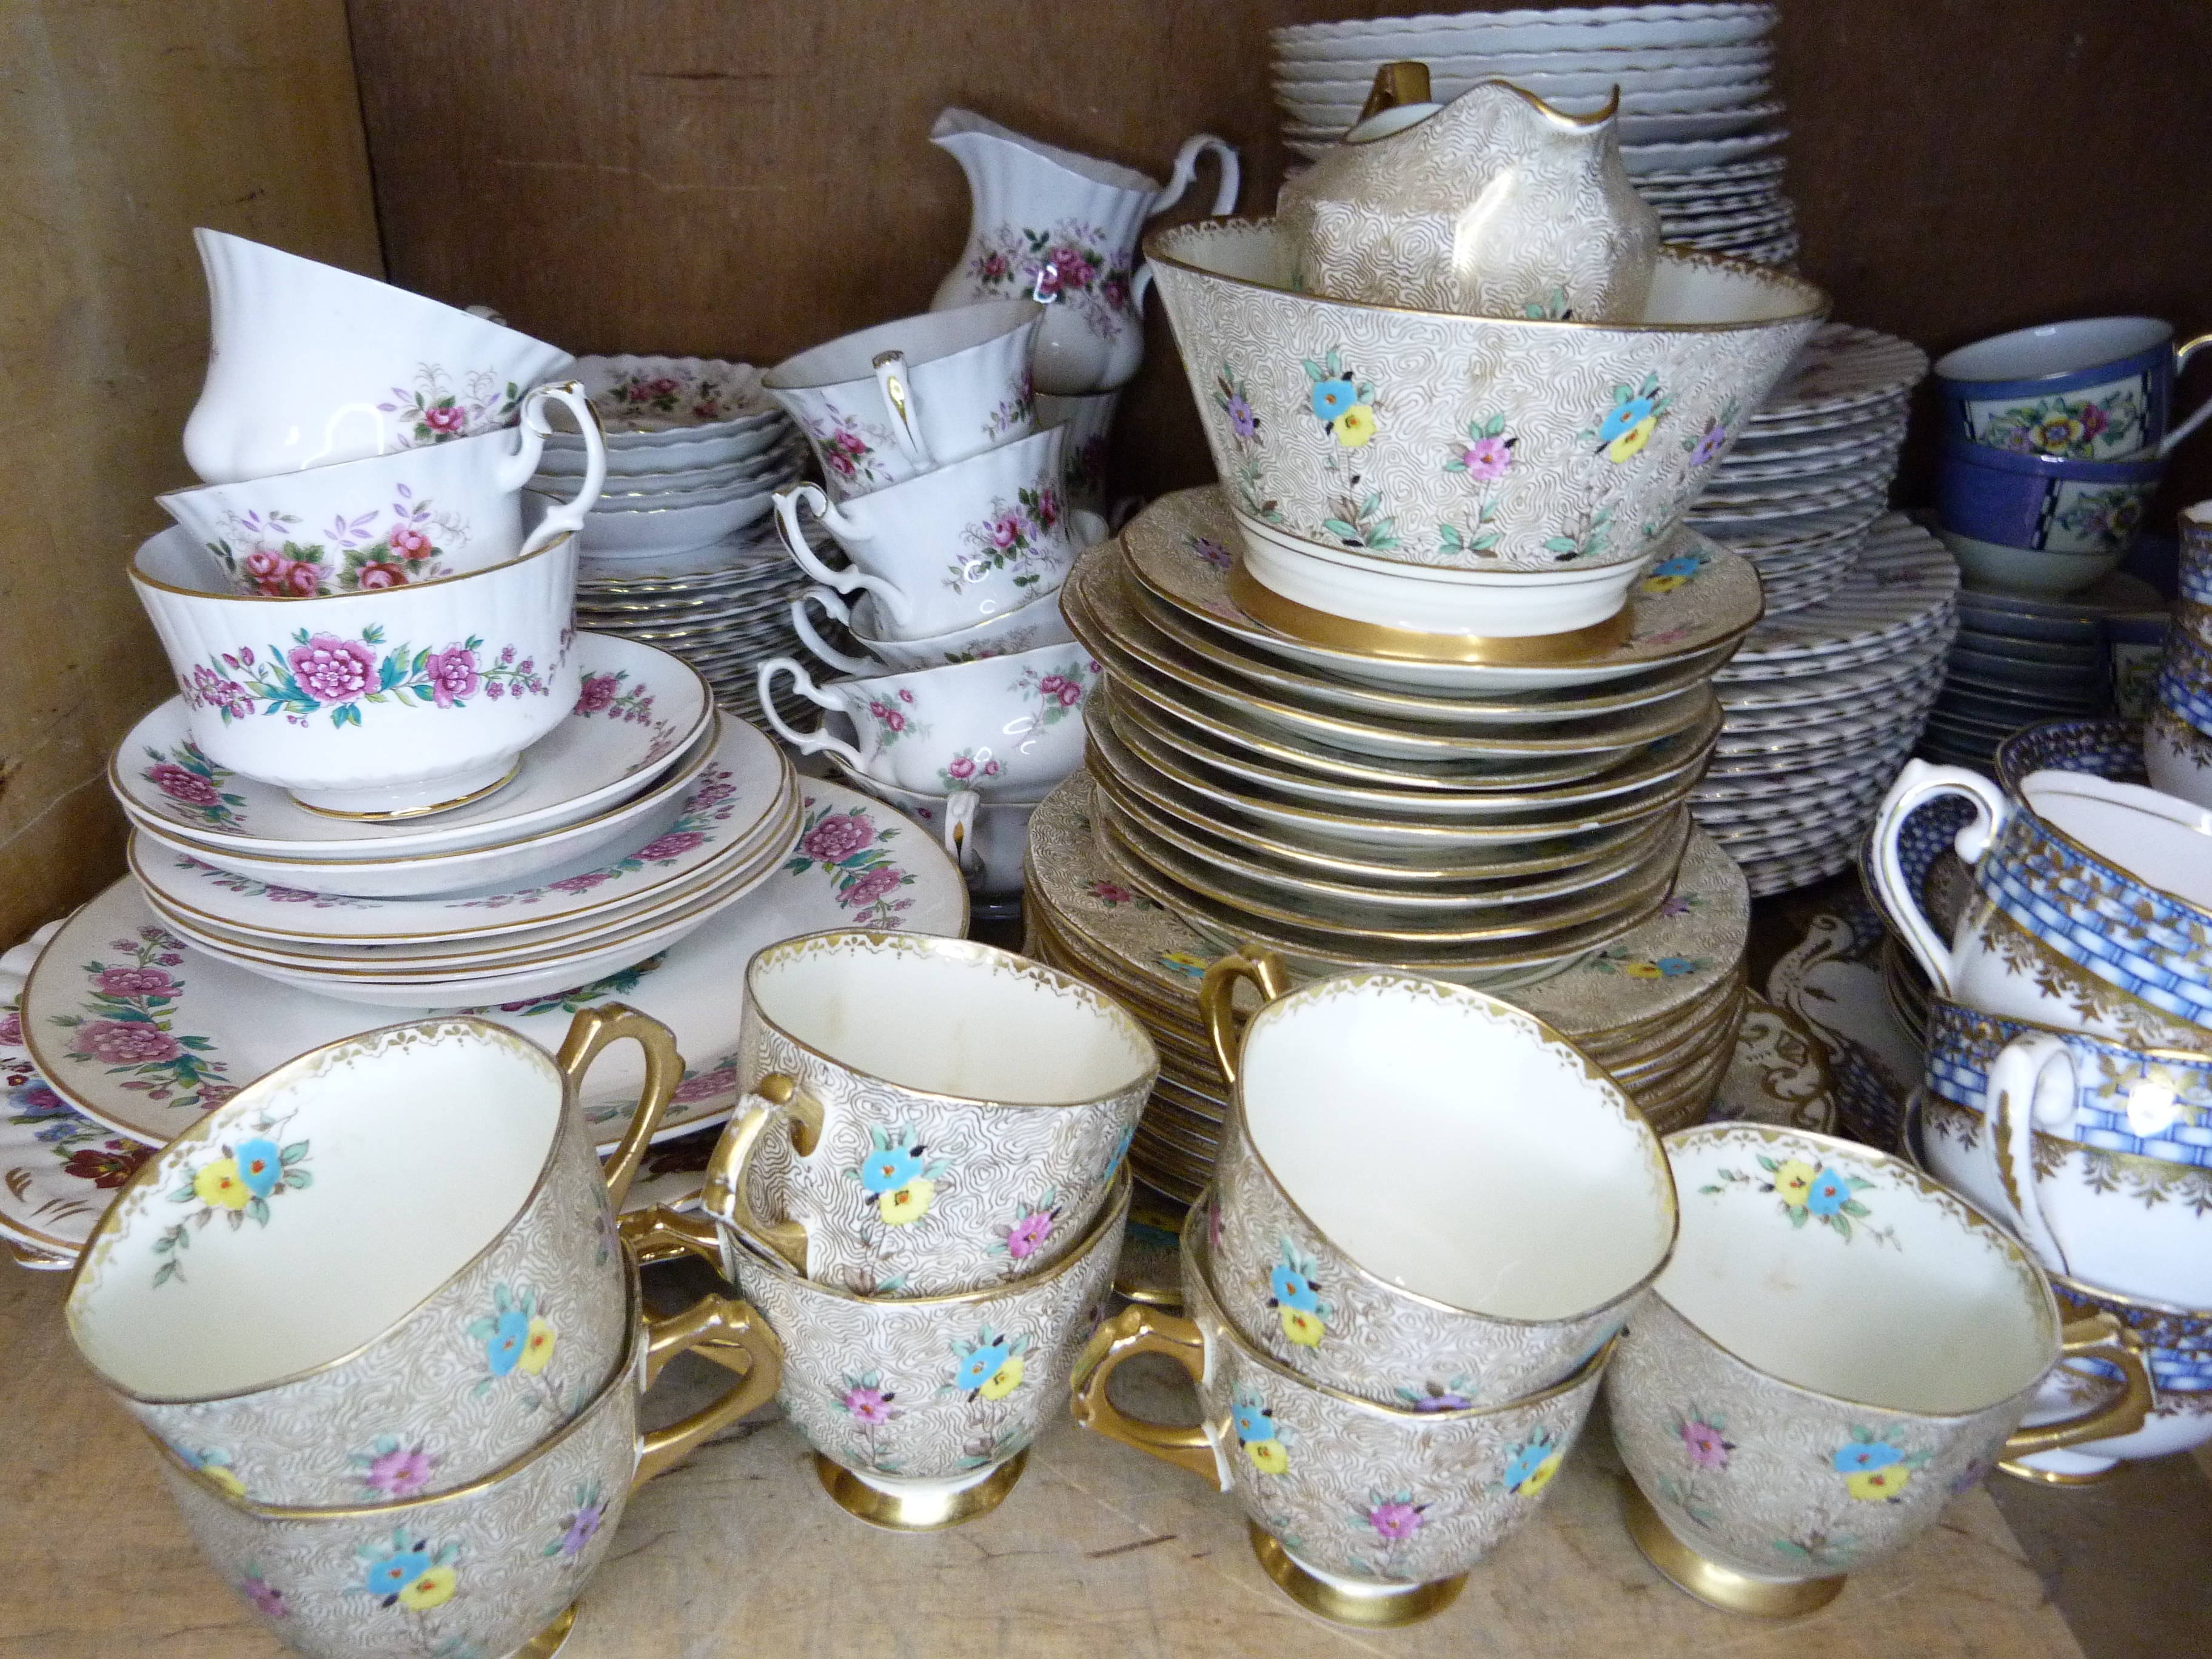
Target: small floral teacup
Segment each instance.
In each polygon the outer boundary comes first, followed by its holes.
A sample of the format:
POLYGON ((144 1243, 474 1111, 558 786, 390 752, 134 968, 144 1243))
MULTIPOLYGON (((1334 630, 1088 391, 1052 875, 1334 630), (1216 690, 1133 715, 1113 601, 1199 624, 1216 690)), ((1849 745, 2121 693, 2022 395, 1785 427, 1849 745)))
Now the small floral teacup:
POLYGON ((749 963, 738 1048, 739 1080, 748 1091, 708 1170, 702 1204, 811 1279, 865 1294, 923 1297, 963 1292, 1036 1273, 1084 1236, 1109 1195, 1158 1072, 1158 1054, 1141 1024, 1112 1000, 1073 977, 977 942, 921 935, 833 932, 803 936, 765 948, 749 963))
POLYGON ((2093 1320, 2064 1328, 2044 1273, 2004 1231, 1908 1164, 1856 1143, 1759 1125, 1715 1125, 1679 1131, 1665 1141, 1685 1202, 1675 1255, 1621 1340, 1606 1388, 1616 1441, 1636 1486, 1631 1529, 1654 1565, 1687 1591, 1731 1610, 1774 1617, 1810 1611, 1839 1593, 1846 1575, 1902 1549, 2001 1460, 2133 1431, 2153 1399, 2140 1355, 2113 1320, 2093 1320), (2117 1400, 2049 1427, 2014 1432, 2061 1355, 2094 1354, 2121 1367, 2128 1383, 2117 1400))
POLYGON ((558 1062, 527 1040, 484 1021, 451 1016, 389 1027, 316 1049, 248 1085, 147 1161, 94 1228, 64 1304, 71 1335, 96 1377, 174 1454, 240 1501, 320 1508, 443 1493, 486 1475, 572 1419, 602 1389, 628 1342, 622 1257, 612 1220, 684 1068, 665 1027, 617 1004, 577 1014, 558 1062), (637 1038, 647 1054, 645 1094, 622 1146, 603 1172, 578 1104, 578 1084, 599 1051, 622 1036, 637 1038))
POLYGON ((338 1509, 280 1507, 244 1500, 210 1471, 165 1453, 162 1473, 202 1553, 275 1636, 310 1659, 430 1659, 552 1651, 585 1585, 605 1559, 629 1493, 737 1419, 767 1402, 778 1383, 780 1354, 774 1336, 745 1305, 711 1295, 683 1313, 641 1322, 633 1271, 617 1369, 568 1424, 495 1471, 440 1496, 338 1509), (670 1358, 692 1349, 741 1373, 744 1380, 718 1400, 672 1426, 641 1433, 639 1399, 670 1358), (549 1645, 524 1649, 542 1633, 549 1645))
POLYGON ((1480 1407, 1439 1401, 1391 1407, 1354 1397, 1300 1376, 1256 1349, 1226 1314, 1217 1292, 1200 1202, 1182 1230, 1182 1279, 1188 1319, 1133 1304, 1098 1333, 1078 1363, 1073 1383, 1074 1416, 1085 1426, 1191 1470, 1231 1493, 1250 1522, 1252 1546, 1270 1577, 1305 1607, 1340 1622, 1372 1626, 1411 1623, 1450 1603, 1471 1566, 1529 1520, 1582 1428, 1612 1347, 1607 1338, 1561 1381, 1519 1399, 1480 1407), (1164 1353, 1182 1365, 1196 1385, 1202 1419, 1195 1428, 1129 1419, 1109 1400, 1109 1378, 1123 1360, 1145 1352, 1164 1353))

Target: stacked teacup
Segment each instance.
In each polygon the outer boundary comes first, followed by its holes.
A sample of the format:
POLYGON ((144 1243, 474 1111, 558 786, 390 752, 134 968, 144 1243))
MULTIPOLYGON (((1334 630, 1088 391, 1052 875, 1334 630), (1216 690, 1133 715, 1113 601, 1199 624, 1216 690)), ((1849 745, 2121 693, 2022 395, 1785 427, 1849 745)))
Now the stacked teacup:
POLYGON ((1676 1234, 1676 1194, 1659 1140, 1620 1087, 1540 1020, 1474 989, 1385 973, 1340 976, 1291 991, 1280 960, 1263 951, 1221 958, 1206 973, 1203 1004, 1235 1097, 1212 1184, 1182 1230, 1183 1319, 1134 1305, 1097 1334, 1075 1373, 1078 1420, 1217 1482, 1248 1516, 1255 1553, 1279 1588, 1322 1616, 1369 1626, 1410 1623, 1449 1603, 1470 1566, 1529 1520, 1581 1430, 1620 1331, 1667 1260, 1676 1234), (1146 1351, 1170 1354, 1192 1374, 1202 1413, 1197 1431, 1131 1420, 1109 1401, 1107 1380, 1122 1360, 1146 1351), (1233 1046, 1230 993, 1243 978, 1269 997, 1233 1046))
POLYGON ((2179 596, 2166 633, 2165 652, 2143 736, 2143 758, 2150 780, 2160 789, 2203 807, 2212 807, 2212 501, 2185 507, 2179 516, 2179 596))
POLYGON ((1060 1411, 1071 1370, 1109 1296, 1131 1196, 1124 1156, 1157 1070, 1157 1054, 1139 1024, 1108 998, 1050 969, 972 942, 921 935, 836 932, 801 936, 763 950, 748 966, 739 1064, 744 1097, 709 1165, 702 1204, 714 1223, 651 1212, 623 1224, 647 1250, 695 1249, 719 1265, 763 1310, 784 1349, 784 1413, 814 1449, 819 1478, 835 1502, 866 1522, 903 1531, 951 1525, 994 1508, 1019 1480, 1030 1440, 1060 1411))
MULTIPOLYGON (((2108 1314, 2138 1334, 2158 1392, 2147 1421, 2007 1462, 2009 1471, 2061 1485, 2109 1474, 2119 1462, 2199 1444, 2212 1434, 2212 1252, 2205 1196, 2212 1153, 2212 815, 2184 799, 2084 770, 2006 769, 2009 789, 1966 769, 1911 763, 1890 793, 1877 826, 1869 872, 1890 922, 1933 981, 1919 1132, 1928 1169, 2023 1240, 2072 1310, 2108 1314), (1924 804, 1963 796, 1973 810, 1955 845, 1972 872, 1973 892, 1949 942, 1929 923, 1921 894, 1933 849, 1906 823, 1924 804)), ((2111 1388, 2112 1367, 2082 1362, 2052 1378, 2029 1420, 2057 1416, 2111 1388)), ((2071 756, 2048 744, 2050 762, 2110 769, 2112 757, 2083 745, 2071 756)))
POLYGON ((744 1305, 714 1296, 670 1318, 648 1318, 613 1218, 684 1069, 668 1030, 633 1011, 611 1005, 578 1015, 558 1061, 526 1040, 481 1020, 443 1018, 369 1032, 307 1054, 249 1085, 149 1158, 97 1225, 68 1294, 70 1333, 96 1376, 141 1425, 200 1550, 272 1634, 312 1659, 552 1653, 611 1543, 630 1491, 774 1393, 775 1341, 744 1305), (603 1172, 579 1103, 578 1082, 600 1049, 623 1036, 644 1044, 649 1080, 619 1152, 603 1172), (669 1357, 690 1348, 744 1374, 740 1384, 681 1423, 642 1433, 639 1396, 669 1357))
POLYGON ((1027 811, 1081 763, 1081 721, 1073 714, 1097 669, 1060 616, 1058 592, 1079 550, 1104 532, 1094 515, 1070 511, 1060 495, 1066 427, 1038 428, 1030 360, 1047 308, 1028 299, 965 306, 884 325, 816 347, 775 367, 763 380, 813 445, 827 488, 807 483, 777 491, 775 508, 790 557, 822 584, 793 602, 793 620, 814 653, 843 677, 820 684, 793 658, 774 657, 758 666, 758 702, 779 732, 805 752, 828 752, 850 779, 941 836, 985 898, 1018 893, 1027 811), (775 686, 781 676, 849 730, 795 731, 775 713, 775 686), (810 514, 843 551, 842 567, 825 563, 803 532, 810 514), (821 639, 813 611, 848 628, 862 654, 848 653, 821 639))

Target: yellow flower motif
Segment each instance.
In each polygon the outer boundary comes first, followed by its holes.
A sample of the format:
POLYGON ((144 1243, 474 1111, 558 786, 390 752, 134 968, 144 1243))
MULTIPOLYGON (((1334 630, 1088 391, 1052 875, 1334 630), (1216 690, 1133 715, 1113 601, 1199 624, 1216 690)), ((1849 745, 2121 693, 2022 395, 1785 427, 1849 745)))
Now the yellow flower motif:
POLYGON ((518 1369, 526 1374, 537 1375, 542 1372, 550 1360, 556 1340, 556 1328, 543 1317, 532 1317, 529 1323, 522 1352, 516 1363, 518 1369))
POLYGON ((1285 1337, 1293 1344, 1317 1348, 1326 1333, 1323 1322, 1311 1312, 1285 1305, 1279 1308, 1279 1318, 1285 1337))
POLYGON ((1024 1375, 1023 1359, 1016 1354, 1006 1358, 990 1379, 981 1385, 978 1392, 982 1398, 995 1401, 1005 1398, 1021 1384, 1024 1375))
POLYGON ((1795 1207, 1802 1207, 1806 1203, 1818 1171, 1814 1166, 1795 1158, 1784 1161, 1772 1172, 1774 1190, 1784 1204, 1795 1207))
POLYGON ((916 1177, 898 1188, 882 1194, 878 1200, 879 1216, 885 1224, 896 1226, 908 1224, 921 1218, 927 1212, 933 1199, 934 1182, 925 1177, 916 1177))
POLYGON ((197 1466, 200 1474, 228 1496, 236 1499, 246 1497, 246 1488, 242 1480, 228 1467, 214 1463, 201 1463, 197 1466))
POLYGON ((1884 1501, 1900 1494, 1911 1477, 1911 1470, 1899 1462, 1884 1468, 1863 1471, 1846 1477, 1846 1486, 1851 1497, 1861 1501, 1884 1501))
POLYGON ((1555 1476, 1563 1462, 1564 1449, 1554 1451, 1535 1468, 1515 1491, 1519 1496, 1534 1497, 1541 1492, 1555 1476))
POLYGON ((1646 578, 1642 584, 1643 590, 1647 593, 1656 595, 1670 592, 1684 585, 1688 579, 1680 575, 1666 575, 1646 578))
POLYGON ((452 1599, 457 1589, 457 1573, 452 1566, 441 1565, 429 1568, 397 1593, 401 1604, 414 1611, 426 1611, 438 1607, 452 1599))
POLYGON ((1614 464, 1625 463, 1641 452, 1649 441, 1656 426, 1657 415, 1647 416, 1633 427, 1612 441, 1606 450, 1607 458, 1614 464))
POLYGON ((1244 1449, 1250 1461, 1260 1472, 1274 1476, 1287 1473, 1288 1461, 1286 1450, 1282 1442, 1278 1439, 1245 1442, 1244 1449))
POLYGON ((1348 449, 1364 447, 1376 434, 1376 422, 1371 407, 1363 404, 1355 404, 1335 419, 1332 428, 1340 445, 1348 449))
POLYGON ((193 1176, 194 1193, 204 1205, 241 1211, 251 1200, 251 1193, 241 1176, 234 1158, 222 1158, 202 1167, 193 1176))
POLYGON ((1656 980, 1665 976, 1655 961, 1644 960, 1633 960, 1623 964, 1622 971, 1627 976, 1646 980, 1656 980))

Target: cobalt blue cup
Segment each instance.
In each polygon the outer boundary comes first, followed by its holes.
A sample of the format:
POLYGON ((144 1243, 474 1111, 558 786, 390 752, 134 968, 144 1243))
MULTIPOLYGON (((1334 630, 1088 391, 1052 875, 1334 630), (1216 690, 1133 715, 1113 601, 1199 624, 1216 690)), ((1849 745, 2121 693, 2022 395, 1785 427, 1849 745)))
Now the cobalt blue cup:
POLYGON ((2169 429, 2172 380, 2196 352, 2212 343, 2212 334, 2175 346, 2172 324, 2145 317, 2108 317, 2045 325, 2006 333, 1958 349, 1938 360, 1933 368, 1946 439, 2017 453, 2087 461, 2108 461, 2155 450, 2167 451, 2212 411, 2209 400, 2177 428, 2169 429))
POLYGON ((1978 541, 2017 549, 2117 556, 2124 553, 2140 527, 2145 509, 2165 471, 2161 460, 2086 461, 2038 453, 2020 453, 1946 438, 1940 454, 1937 505, 1943 528, 1978 541))

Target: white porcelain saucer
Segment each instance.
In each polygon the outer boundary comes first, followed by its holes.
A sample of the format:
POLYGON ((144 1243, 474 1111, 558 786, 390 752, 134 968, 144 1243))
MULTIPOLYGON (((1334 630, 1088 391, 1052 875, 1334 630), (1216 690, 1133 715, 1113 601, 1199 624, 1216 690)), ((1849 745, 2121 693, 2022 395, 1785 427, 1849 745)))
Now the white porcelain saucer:
POLYGON ((1902 514, 1890 514, 1877 524, 1858 568, 1832 598, 1823 605, 1767 620, 1753 630, 1734 658, 1716 675, 1717 689, 1724 699, 1731 694, 1725 687, 1757 680, 1823 673, 1902 653, 1908 641, 1954 628, 1959 577, 1956 564, 1942 544, 1902 514))
MULTIPOLYGON (((410 1011, 377 1011, 278 984, 210 958, 160 926, 126 877, 72 915, 31 973, 21 1021, 34 1061, 70 1106, 127 1137, 162 1145, 242 1085, 305 1050, 409 1017, 410 1011)), ((807 780, 799 844, 778 872, 760 887, 663 955, 578 988, 477 1012, 556 1051, 576 1009, 617 999, 669 1024, 687 1061, 685 1079, 660 1129, 665 1138, 726 1118, 735 1103, 743 968, 757 949, 792 935, 846 925, 957 935, 966 931, 967 890, 946 854, 891 810, 849 788, 807 780)), ((644 1073, 634 1044, 615 1044, 586 1076, 581 1100, 605 1151, 619 1141, 644 1073)))

